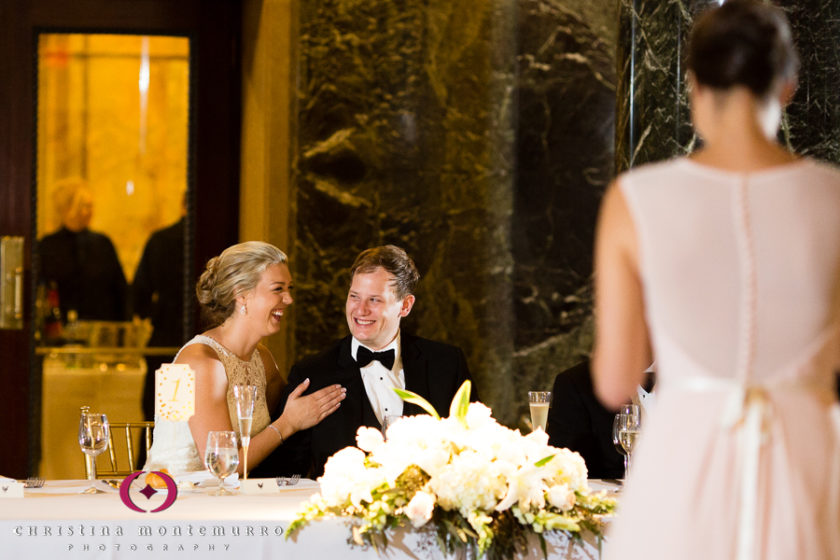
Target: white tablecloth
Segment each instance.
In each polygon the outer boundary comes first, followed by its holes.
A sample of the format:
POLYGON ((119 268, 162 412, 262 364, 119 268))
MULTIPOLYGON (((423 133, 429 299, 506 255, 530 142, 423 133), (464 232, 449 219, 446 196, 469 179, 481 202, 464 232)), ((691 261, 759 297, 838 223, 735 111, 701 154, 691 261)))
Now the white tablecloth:
MULTIPOLYGON (((26 491, 25 498, 0 498, 0 550, 3 558, 72 558, 76 559, 217 558, 295 560, 372 558, 376 551, 346 544, 350 531, 344 520, 334 519, 313 523, 287 541, 285 533, 300 503, 318 489, 313 481, 302 481, 298 486, 278 489, 267 495, 209 496, 207 488, 181 492, 172 507, 157 513, 141 513, 133 511, 123 504, 116 489, 96 496, 75 494, 87 484, 83 481, 49 481, 44 488, 26 491)), ((432 533, 401 530, 393 532, 387 550, 379 552, 378 557, 396 560, 442 558, 432 533)), ((598 543, 591 534, 578 543, 559 535, 548 538, 549 557, 553 559, 599 559, 598 543)), ((163 501, 163 494, 158 494, 147 502, 141 497, 134 501, 144 509, 153 509, 163 501)), ((528 558, 543 559, 537 538, 532 540, 528 558)))

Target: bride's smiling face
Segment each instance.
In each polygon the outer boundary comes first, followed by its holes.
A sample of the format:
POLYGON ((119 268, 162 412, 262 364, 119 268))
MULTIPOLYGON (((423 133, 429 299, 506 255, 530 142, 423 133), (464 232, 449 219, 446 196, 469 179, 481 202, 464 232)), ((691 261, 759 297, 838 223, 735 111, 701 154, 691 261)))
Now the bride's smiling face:
POLYGON ((269 266, 262 274, 259 281, 253 290, 242 296, 242 301, 246 307, 246 311, 243 317, 264 332, 263 337, 279 331, 281 322, 286 310, 293 302, 292 291, 294 286, 290 272, 286 264, 275 264, 269 266))

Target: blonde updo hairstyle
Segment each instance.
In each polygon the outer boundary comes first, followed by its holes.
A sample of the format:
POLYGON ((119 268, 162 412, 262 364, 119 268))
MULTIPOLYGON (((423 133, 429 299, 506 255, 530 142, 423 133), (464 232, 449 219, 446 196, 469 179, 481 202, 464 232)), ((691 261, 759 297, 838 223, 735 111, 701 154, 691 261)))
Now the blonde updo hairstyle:
POLYGON ((271 265, 287 263, 287 257, 285 253, 273 245, 264 242, 250 241, 231 246, 225 250, 218 256, 210 259, 196 286, 196 294, 206 321, 212 326, 219 326, 234 312, 237 297, 254 289, 264 271, 271 265))

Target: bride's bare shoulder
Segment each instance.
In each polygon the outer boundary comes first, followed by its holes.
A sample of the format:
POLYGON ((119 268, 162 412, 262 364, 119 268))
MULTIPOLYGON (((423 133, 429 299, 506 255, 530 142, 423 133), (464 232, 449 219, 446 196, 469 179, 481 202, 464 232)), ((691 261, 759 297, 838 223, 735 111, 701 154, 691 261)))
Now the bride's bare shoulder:
POLYGON ((224 368, 217 354, 214 349, 207 345, 199 343, 193 343, 183 349, 175 363, 183 364, 187 364, 198 374, 206 372, 215 372, 219 371, 224 372, 224 368))

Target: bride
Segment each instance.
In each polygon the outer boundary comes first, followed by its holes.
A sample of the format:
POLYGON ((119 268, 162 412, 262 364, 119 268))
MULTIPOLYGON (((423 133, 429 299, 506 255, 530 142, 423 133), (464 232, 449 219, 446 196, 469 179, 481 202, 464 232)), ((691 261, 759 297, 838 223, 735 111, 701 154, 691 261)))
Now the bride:
MULTIPOLYGON (((301 396, 310 383, 307 379, 293 390, 281 415, 272 421, 268 413, 278 402, 284 381, 270 352, 261 342, 263 338, 279 331, 284 313, 293 302, 293 284, 285 253, 265 242, 247 242, 230 247, 209 261, 196 286, 196 293, 204 316, 213 327, 188 342, 176 355, 175 364, 187 364, 195 373, 195 412, 188 422, 188 430, 183 422, 172 422, 156 417, 152 447, 144 471, 166 468, 173 474, 204 470, 203 458, 208 431, 233 430, 238 423, 232 386, 239 384, 256 385, 257 391, 248 457, 249 469, 256 466, 295 432, 311 427, 339 408, 347 390, 338 385, 329 386, 306 396, 301 396)), ((240 450, 240 475, 244 464, 244 452, 240 450)))

